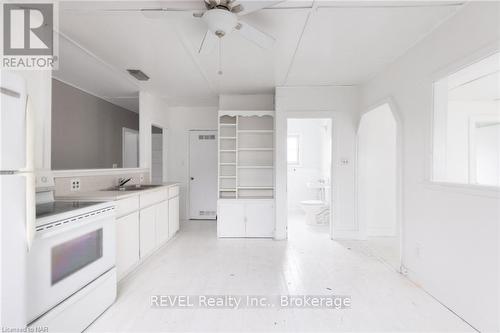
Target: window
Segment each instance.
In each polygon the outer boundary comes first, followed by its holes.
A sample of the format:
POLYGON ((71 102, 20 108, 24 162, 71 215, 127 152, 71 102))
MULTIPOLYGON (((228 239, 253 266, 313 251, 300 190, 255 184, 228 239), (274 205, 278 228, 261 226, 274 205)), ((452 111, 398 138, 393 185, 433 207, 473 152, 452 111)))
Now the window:
POLYGON ((434 83, 433 164, 433 173, 432 177, 434 181, 493 186, 500 186, 500 57, 500 53, 496 53, 434 83))
POLYGON ((288 164, 297 165, 298 165, 300 161, 299 150, 300 140, 300 136, 298 135, 288 135, 287 142, 287 160, 288 164))

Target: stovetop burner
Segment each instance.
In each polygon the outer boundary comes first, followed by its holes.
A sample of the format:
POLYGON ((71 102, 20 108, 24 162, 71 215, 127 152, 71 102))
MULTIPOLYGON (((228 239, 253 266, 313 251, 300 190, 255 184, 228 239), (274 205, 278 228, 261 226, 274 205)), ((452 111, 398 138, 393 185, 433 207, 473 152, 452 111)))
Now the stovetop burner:
POLYGON ((63 201, 54 201, 46 203, 36 205, 36 219, 41 218, 62 213, 63 213, 77 209, 88 207, 94 205, 100 204, 103 202, 83 202, 75 201, 71 202, 63 201))

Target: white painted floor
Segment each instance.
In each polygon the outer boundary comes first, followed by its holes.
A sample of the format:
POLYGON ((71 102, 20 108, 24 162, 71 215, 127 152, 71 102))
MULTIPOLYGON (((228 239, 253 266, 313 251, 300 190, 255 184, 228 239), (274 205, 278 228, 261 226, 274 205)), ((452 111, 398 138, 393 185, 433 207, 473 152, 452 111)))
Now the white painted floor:
POLYGON ((120 285, 118 298, 115 304, 87 330, 92 332, 159 331, 172 332, 259 331, 263 332, 278 331, 298 332, 337 331, 413 331, 442 332, 473 331, 465 323, 431 297, 370 253, 345 244, 329 240, 327 233, 314 231, 308 232, 300 231, 302 237, 293 237, 288 241, 279 241, 256 239, 216 239, 216 223, 205 221, 183 222, 179 235, 158 252, 138 270, 131 275, 120 285), (168 295, 204 295, 208 294, 261 295, 296 294, 327 295, 348 295, 352 297, 352 308, 343 310, 295 309, 268 308, 264 309, 183 309, 151 308, 150 297, 157 294, 168 295))

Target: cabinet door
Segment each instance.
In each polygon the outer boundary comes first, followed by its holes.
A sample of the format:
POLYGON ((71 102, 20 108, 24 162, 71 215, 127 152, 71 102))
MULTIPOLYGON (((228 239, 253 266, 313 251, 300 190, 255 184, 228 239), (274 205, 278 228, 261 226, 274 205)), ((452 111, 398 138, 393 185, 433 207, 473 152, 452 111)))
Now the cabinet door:
POLYGON ((155 249, 156 245, 156 229, 155 225, 156 217, 156 206, 157 205, 142 209, 140 212, 140 257, 143 258, 149 254, 155 249))
POLYGON ((174 201, 173 207, 174 209, 174 228, 175 232, 178 232, 180 228, 179 208, 179 198, 178 196, 173 199, 174 201))
POLYGON ((163 201, 157 205, 156 212, 156 241, 158 246, 162 245, 168 240, 169 236, 169 206, 168 201, 163 201))
POLYGON ((175 197, 168 200, 168 211, 169 233, 169 237, 172 237, 179 229, 179 197, 175 197))
POLYGON ((118 279, 121 279, 139 260, 139 213, 137 212, 120 218, 116 220, 116 230, 117 234, 116 247, 116 266, 118 279))
POLYGON ((275 226, 274 219, 274 203, 248 203, 245 205, 246 225, 246 237, 273 237, 274 230, 275 226))
POLYGON ((238 203, 219 203, 218 211, 217 230, 218 237, 245 237, 245 209, 244 204, 238 203))

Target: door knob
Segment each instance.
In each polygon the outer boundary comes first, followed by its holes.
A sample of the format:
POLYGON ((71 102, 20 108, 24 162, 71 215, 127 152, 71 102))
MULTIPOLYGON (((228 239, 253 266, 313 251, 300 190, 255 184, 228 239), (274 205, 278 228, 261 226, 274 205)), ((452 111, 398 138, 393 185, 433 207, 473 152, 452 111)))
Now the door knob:
POLYGON ((194 177, 190 177, 191 180, 194 180, 194 177))

